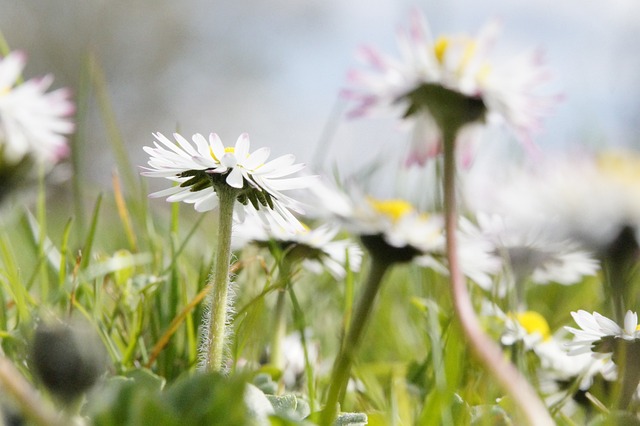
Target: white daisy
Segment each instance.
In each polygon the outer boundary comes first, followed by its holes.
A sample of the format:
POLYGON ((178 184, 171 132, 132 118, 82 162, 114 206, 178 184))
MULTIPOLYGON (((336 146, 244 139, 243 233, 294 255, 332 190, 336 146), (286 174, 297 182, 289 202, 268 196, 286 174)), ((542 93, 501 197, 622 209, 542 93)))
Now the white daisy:
POLYGON ((574 340, 567 345, 573 348, 570 353, 574 354, 589 353, 593 353, 597 355, 605 354, 613 354, 616 346, 612 343, 617 339, 622 339, 626 341, 635 341, 640 339, 640 331, 638 328, 638 318, 637 313, 628 310, 624 319, 624 326, 620 327, 616 322, 596 312, 591 314, 583 310, 570 313, 580 328, 566 327, 564 328, 575 335, 574 340))
MULTIPOLYGON (((415 260, 418 265, 432 268, 443 274, 448 274, 445 259, 446 244, 444 232, 444 219, 441 214, 433 212, 420 212, 410 202, 400 199, 379 199, 362 194, 354 189, 351 198, 344 192, 319 183, 311 189, 317 195, 317 211, 324 209, 326 213, 342 222, 347 229, 359 236, 370 252, 383 251, 386 257, 400 261, 415 260)), ((490 251, 494 248, 487 244, 485 240, 475 238, 473 225, 465 223, 466 227, 458 231, 460 263, 463 273, 470 278, 483 286, 490 286, 492 274, 499 270, 499 260, 490 251)))
POLYGON ((534 228, 544 232, 548 241, 564 242, 571 240, 598 256, 604 255, 625 230, 629 230, 632 238, 635 234, 636 242, 640 233, 640 156, 633 152, 618 151, 557 157, 540 162, 524 170, 514 171, 506 176, 484 179, 482 183, 476 182, 474 200, 475 208, 500 214, 509 218, 515 226, 524 229, 534 228))
MULTIPOLYGON (((285 229, 304 229, 289 210, 302 212, 298 203, 282 191, 305 188, 312 184, 313 178, 309 176, 297 177, 288 177, 304 168, 303 164, 296 164, 294 155, 284 155, 266 163, 271 151, 267 148, 261 148, 250 154, 250 142, 247 134, 240 135, 234 147, 225 147, 216 133, 211 133, 208 139, 198 133, 192 136, 193 144, 177 133, 173 134, 175 142, 170 140, 161 133, 155 133, 154 147, 143 147, 150 156, 149 167, 143 167, 142 175, 153 177, 163 177, 180 184, 167 189, 152 193, 151 197, 167 197, 167 201, 172 202, 182 201, 193 204, 196 211, 206 211, 214 209, 218 203, 215 189, 217 185, 224 185, 239 190, 238 199, 250 212, 257 212, 266 222, 272 220, 285 229)), ((246 209, 240 208, 235 210, 242 220, 246 209)))
POLYGON ((248 218, 243 224, 235 229, 231 246, 237 249, 249 243, 267 246, 275 242, 283 252, 297 260, 302 260, 305 267, 315 273, 321 273, 323 266, 337 279, 343 279, 346 273, 345 268, 348 259, 350 270, 356 271, 360 269, 362 257, 362 249, 356 244, 348 239, 334 240, 339 231, 338 227, 325 224, 313 229, 305 228, 299 231, 291 232, 273 223, 266 224, 261 221, 248 218))
POLYGON ((53 165, 68 153, 67 139, 65 135, 71 134, 74 130, 74 124, 69 117, 75 112, 75 105, 69 100, 71 92, 67 89, 59 89, 46 93, 53 81, 51 74, 41 78, 19 82, 26 62, 26 56, 21 52, 15 51, 0 59, 0 148, 5 159, 11 162, 17 162, 28 155, 41 164, 53 165))
MULTIPOLYGON (((345 96, 357 103, 350 116, 367 116, 383 114, 406 118, 412 122, 415 131, 412 152, 408 162, 423 164, 430 157, 440 152, 441 135, 433 116, 425 109, 415 108, 410 95, 426 85, 436 85, 470 98, 480 100, 486 109, 488 119, 506 122, 520 140, 527 146, 531 146, 531 132, 539 128, 542 118, 559 97, 537 94, 538 86, 548 78, 548 73, 541 65, 541 56, 539 52, 528 52, 517 55, 502 63, 490 61, 490 52, 498 35, 500 25, 494 21, 483 27, 475 38, 461 36, 432 38, 424 16, 418 11, 413 12, 408 30, 398 32, 397 41, 400 57, 396 59, 369 47, 359 50, 359 57, 370 71, 355 70, 350 72, 349 79, 352 87, 344 91, 345 96)), ((468 156, 477 126, 475 130, 467 129, 457 139, 463 155, 468 156)))
POLYGON ((599 269, 599 263, 588 252, 578 249, 575 243, 568 241, 555 241, 549 238, 542 230, 530 227, 516 227, 505 217, 495 214, 476 213, 476 217, 480 230, 494 245, 496 253, 501 256, 511 272, 514 276, 516 283, 528 279, 537 284, 547 284, 553 282, 568 285, 577 283, 585 276, 595 275, 599 269))
POLYGON ((547 321, 540 313, 533 311, 523 311, 506 315, 496 308, 494 309, 502 315, 497 315, 504 320, 505 328, 501 338, 502 344, 510 346, 520 341, 524 343, 524 349, 535 352, 540 362, 540 369, 539 374, 544 380, 563 381, 572 381, 576 378, 580 380, 579 387, 582 391, 588 389, 591 385, 595 376, 601 373, 606 380, 611 380, 615 378, 610 373, 613 367, 609 359, 595 359, 588 354, 570 354, 567 350, 568 340, 562 332, 552 333, 547 321))

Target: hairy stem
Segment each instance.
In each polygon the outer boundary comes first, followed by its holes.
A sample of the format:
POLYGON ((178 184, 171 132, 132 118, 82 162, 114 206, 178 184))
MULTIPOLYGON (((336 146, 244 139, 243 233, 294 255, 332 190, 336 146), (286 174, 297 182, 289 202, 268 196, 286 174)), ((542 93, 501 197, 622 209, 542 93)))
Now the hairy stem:
POLYGON ((229 270, 231 255, 231 241, 234 205, 237 195, 236 189, 220 184, 216 189, 219 199, 219 220, 216 258, 213 267, 210 281, 211 303, 209 317, 204 320, 209 322, 205 345, 206 349, 204 367, 205 371, 221 371, 223 366, 228 309, 229 270))

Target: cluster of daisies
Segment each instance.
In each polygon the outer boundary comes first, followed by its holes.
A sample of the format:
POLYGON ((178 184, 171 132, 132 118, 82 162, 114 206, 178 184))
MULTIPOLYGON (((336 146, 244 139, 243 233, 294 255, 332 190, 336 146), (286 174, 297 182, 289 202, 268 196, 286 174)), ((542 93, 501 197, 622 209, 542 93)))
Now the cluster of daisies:
MULTIPOLYGON (((554 283, 570 285, 597 274, 608 265, 624 266, 637 260, 640 225, 640 158, 631 152, 582 153, 565 158, 539 159, 527 167, 499 167, 500 172, 473 176, 473 182, 462 181, 464 215, 458 222, 459 257, 463 273, 489 297, 513 300, 506 314, 493 303, 482 314, 500 319, 505 327, 500 341, 507 347, 520 342, 539 357, 542 371, 558 380, 579 379, 580 389, 588 388, 596 375, 616 380, 616 341, 634 342, 640 338, 636 314, 618 305, 615 322, 597 313, 572 312, 579 329, 570 327, 553 334, 542 316, 527 310, 526 293, 527 286, 554 283)), ((443 215, 438 209, 423 212, 408 200, 375 198, 355 188, 329 184, 321 177, 303 174, 304 165, 288 154, 270 160, 270 150, 264 146, 252 151, 248 134, 241 134, 233 146, 224 144, 217 134, 184 136, 176 133, 170 137, 155 132, 153 145, 143 148, 150 157, 142 175, 171 180, 171 187, 150 194, 174 202, 186 202, 202 213, 217 208, 220 190, 232 190, 236 197, 234 247, 274 244, 316 273, 323 265, 337 280, 345 277, 346 267, 359 271, 365 248, 373 261, 410 262, 447 274, 443 215), (343 231, 359 237, 361 245, 346 238, 336 240, 343 231), (311 228, 303 222, 324 224, 311 228)), ((358 56, 365 66, 351 71, 343 96, 353 104, 350 117, 392 116, 412 132, 407 165, 438 161, 444 139, 433 110, 418 106, 418 100, 432 92, 423 89, 437 87, 473 102, 483 113, 459 130, 456 141, 459 164, 470 165, 487 124, 503 123, 524 146, 534 150, 532 135, 560 96, 541 93, 540 86, 549 76, 538 52, 526 52, 503 61, 493 60, 492 48, 500 30, 498 22, 490 22, 474 38, 465 35, 433 38, 422 14, 413 12, 408 29, 398 32, 398 57, 368 46, 361 49, 358 56)), ((26 158, 49 168, 67 154, 66 136, 72 133, 74 107, 66 88, 48 92, 52 77, 22 81, 25 56, 17 51, 0 58, 0 165, 2 174, 26 158)))
MULTIPOLYGON (((640 214, 640 161, 628 153, 585 154, 568 159, 538 160, 534 167, 511 169, 479 178, 464 191, 465 217, 460 218, 458 233, 460 263, 465 275, 489 294, 501 298, 516 294, 511 313, 504 314, 494 304, 488 315, 503 319, 504 331, 501 341, 506 347, 520 341, 540 358, 542 370, 559 380, 579 377, 581 389, 587 389, 596 374, 613 381, 616 369, 609 352, 596 344, 605 338, 636 339, 637 317, 628 312, 622 327, 600 315, 581 311, 572 314, 581 329, 567 328, 576 338, 568 339, 565 329, 553 336, 541 315, 526 310, 526 286, 553 283, 569 285, 581 282, 585 276, 597 275, 605 261, 619 252, 617 243, 624 232, 631 236, 631 251, 636 254, 640 214)), ((374 261, 414 262, 446 274, 444 220, 440 211, 420 211, 405 199, 378 199, 355 189, 326 184, 320 177, 295 175, 304 167, 288 155, 268 161, 269 151, 263 147, 250 153, 248 136, 242 135, 233 147, 224 147, 217 134, 192 136, 191 141, 176 133, 173 140, 156 133, 153 147, 144 148, 151 158, 143 175, 170 179, 175 185, 151 195, 192 204, 200 212, 216 207, 216 184, 221 181, 240 190, 236 212, 238 222, 246 221, 235 230, 236 248, 248 243, 265 244, 275 241, 287 250, 304 246, 308 265, 324 264, 338 278, 343 276, 347 257, 352 269, 358 270, 362 253, 356 244, 344 240, 332 241, 341 227, 357 236, 374 261), (312 219, 331 223, 312 230, 298 220, 305 208, 313 213, 312 219)), ((559 96, 540 94, 539 85, 549 77, 538 52, 525 53, 503 62, 491 62, 491 50, 500 27, 495 21, 483 28, 475 38, 461 36, 432 38, 422 14, 414 12, 408 29, 398 33, 399 58, 370 47, 361 48, 359 56, 366 68, 349 72, 350 87, 342 94, 354 104, 350 117, 393 115, 413 131, 407 164, 424 164, 441 152, 443 135, 430 109, 416 107, 415 93, 423 87, 438 86, 481 103, 484 111, 479 120, 465 126, 457 135, 458 157, 466 165, 474 158, 480 131, 489 123, 503 122, 526 147, 533 148, 532 134, 559 96)))

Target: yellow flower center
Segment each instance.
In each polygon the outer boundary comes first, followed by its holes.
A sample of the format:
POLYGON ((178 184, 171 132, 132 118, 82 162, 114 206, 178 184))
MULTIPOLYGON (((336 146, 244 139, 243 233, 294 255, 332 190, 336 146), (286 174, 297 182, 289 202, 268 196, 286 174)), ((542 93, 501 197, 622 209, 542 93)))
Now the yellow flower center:
MULTIPOLYGON (((225 153, 233 153, 235 152, 235 148, 233 147, 225 147, 224 150, 225 153)), ((211 147, 210 148, 210 154, 213 159, 219 162, 221 160, 217 158, 213 151, 211 147)))
POLYGON ((374 198, 369 197, 368 201, 373 208, 378 212, 387 216, 395 222, 399 220, 403 216, 413 211, 413 206, 409 203, 403 200, 398 199, 382 200, 378 200, 374 198))
POLYGON ((543 316, 537 312, 533 311, 526 311, 524 312, 520 312, 514 315, 517 320, 520 324, 529 334, 538 333, 543 337, 543 340, 549 340, 551 336, 549 325, 543 316))
POLYGON ((598 168, 607 176, 623 184, 637 186, 640 182, 640 157, 633 153, 620 151, 618 152, 606 152, 599 155, 596 160, 598 168))
POLYGON ((1 86, 0 89, 0 97, 7 95, 10 91, 10 87, 8 86, 1 86))
POLYGON ((442 64, 444 63, 444 57, 447 49, 449 45, 449 39, 441 35, 436 41, 434 47, 434 53, 439 63, 442 64))
POLYGON ((434 45, 434 53, 438 61, 441 65, 444 64, 446 55, 452 46, 454 46, 459 49, 462 53, 456 72, 461 73, 466 68, 476 52, 477 48, 477 44, 474 40, 467 37, 455 37, 455 38, 444 36, 439 36, 434 45))

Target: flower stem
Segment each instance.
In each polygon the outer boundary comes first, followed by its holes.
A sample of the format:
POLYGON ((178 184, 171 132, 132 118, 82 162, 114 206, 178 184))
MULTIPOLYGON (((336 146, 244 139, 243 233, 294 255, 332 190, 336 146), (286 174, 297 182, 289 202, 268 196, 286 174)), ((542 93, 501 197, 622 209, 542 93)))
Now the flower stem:
POLYGON ((327 401, 319 423, 324 426, 331 425, 338 414, 338 405, 343 402, 352 364, 371 313, 384 275, 392 263, 388 260, 372 254, 372 263, 363 292, 360 297, 345 338, 342 343, 340 352, 334 364, 327 401))
POLYGON ((615 349, 617 353, 617 359, 616 363, 619 368, 619 381, 618 385, 620 389, 613 392, 619 394, 617 400, 617 408, 623 410, 628 410, 640 382, 640 366, 637 362, 638 356, 640 352, 640 342, 636 341, 630 342, 620 338, 615 349))
POLYGON ((443 185, 447 250, 447 256, 450 272, 451 288, 455 314, 460 322, 465 336, 468 340, 474 353, 490 374, 495 378, 524 414, 528 424, 538 426, 555 424, 548 411, 529 382, 524 378, 511 362, 507 360, 498 345, 483 331, 473 307, 464 277, 461 272, 457 255, 456 233, 457 225, 457 215, 455 185, 455 139, 457 131, 456 127, 452 129, 442 125, 444 136, 444 168, 443 185))
POLYGON ((229 269, 231 254, 231 241, 234 205, 238 193, 236 189, 223 185, 218 185, 216 189, 219 200, 219 220, 216 258, 213 267, 210 282, 211 305, 208 320, 207 334, 205 342, 206 350, 204 364, 204 370, 218 372, 222 370, 225 345, 225 336, 227 323, 229 278, 229 269))
POLYGON ((282 350, 282 343, 286 334, 286 311, 285 309, 290 267, 287 259, 282 259, 279 269, 280 277, 280 285, 277 291, 277 298, 274 313, 274 320, 272 333, 271 350, 271 355, 270 360, 272 365, 280 370, 284 370, 284 364, 282 350))

